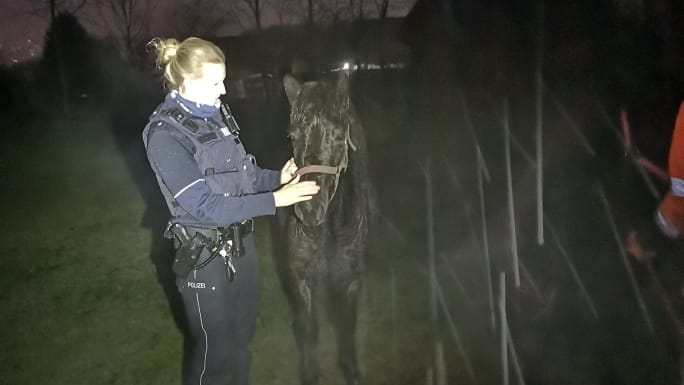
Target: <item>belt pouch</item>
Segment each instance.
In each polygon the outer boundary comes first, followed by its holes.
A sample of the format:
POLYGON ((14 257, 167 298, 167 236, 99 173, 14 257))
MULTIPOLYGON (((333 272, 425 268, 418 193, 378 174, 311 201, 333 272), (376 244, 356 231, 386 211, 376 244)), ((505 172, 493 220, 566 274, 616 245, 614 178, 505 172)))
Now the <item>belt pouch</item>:
POLYGON ((229 228, 232 239, 233 244, 232 251, 233 256, 240 257, 244 255, 244 248, 242 242, 242 236, 244 235, 241 231, 241 226, 238 224, 232 224, 229 228))
POLYGON ((205 246, 200 242, 198 242, 197 234, 188 242, 176 242, 181 245, 176 250, 174 261, 172 267, 173 272, 180 278, 186 278, 196 265, 199 259, 201 253, 205 246))

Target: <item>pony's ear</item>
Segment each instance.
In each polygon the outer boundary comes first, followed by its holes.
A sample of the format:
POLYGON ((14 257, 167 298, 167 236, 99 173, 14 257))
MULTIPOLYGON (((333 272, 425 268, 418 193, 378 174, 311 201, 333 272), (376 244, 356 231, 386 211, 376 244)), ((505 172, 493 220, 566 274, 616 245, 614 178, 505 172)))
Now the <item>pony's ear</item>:
POLYGON ((301 85, 292 75, 286 74, 283 79, 283 84, 285 92, 290 103, 292 105, 301 92, 301 85))

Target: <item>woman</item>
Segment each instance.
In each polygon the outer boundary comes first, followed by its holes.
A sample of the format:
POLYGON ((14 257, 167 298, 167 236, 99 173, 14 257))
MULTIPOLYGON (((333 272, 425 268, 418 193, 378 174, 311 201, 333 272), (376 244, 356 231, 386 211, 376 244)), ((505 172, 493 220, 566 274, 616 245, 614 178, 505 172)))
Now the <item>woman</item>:
POLYGON ((314 182, 300 182, 295 173, 297 167, 291 158, 280 171, 260 169, 252 156, 246 153, 238 136, 239 130, 228 108, 221 105, 219 97, 225 93, 224 80, 226 75, 225 56, 214 43, 197 38, 189 38, 183 41, 155 39, 149 43, 156 50, 158 68, 163 69, 164 79, 171 91, 152 114, 143 134, 148 157, 171 213, 167 237, 175 239, 176 255, 173 267, 186 311, 189 327, 195 343, 190 372, 190 383, 207 385, 222 384, 247 384, 250 364, 249 342, 253 336, 258 305, 259 272, 256 251, 252 234, 254 216, 274 215, 276 208, 311 199, 320 189, 314 182))

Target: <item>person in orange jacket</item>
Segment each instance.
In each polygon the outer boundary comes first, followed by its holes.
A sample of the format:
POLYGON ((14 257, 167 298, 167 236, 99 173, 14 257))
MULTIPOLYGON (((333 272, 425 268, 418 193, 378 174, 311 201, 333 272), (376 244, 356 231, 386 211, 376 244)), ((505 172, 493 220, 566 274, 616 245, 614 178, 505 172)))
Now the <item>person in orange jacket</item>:
MULTIPOLYGON (((654 218, 656 226, 641 227, 639 231, 635 229, 630 229, 625 239, 625 248, 628 254, 640 261, 644 261, 656 255, 655 249, 664 247, 668 248, 667 242, 662 242, 666 239, 675 240, 684 239, 684 101, 682 101, 676 117, 668 157, 668 172, 661 169, 645 158, 639 157, 635 160, 655 175, 666 181, 670 180, 670 187, 656 208, 654 218), (650 246, 653 250, 645 247, 650 246)), ((631 148, 632 143, 629 125, 625 112, 623 110, 622 122, 625 147, 631 148)))
POLYGON ((655 221, 662 233, 669 238, 674 239, 680 239, 684 238, 684 101, 680 105, 676 119, 670 147, 668 164, 670 179, 670 187, 664 198, 661 201, 655 213, 655 221))

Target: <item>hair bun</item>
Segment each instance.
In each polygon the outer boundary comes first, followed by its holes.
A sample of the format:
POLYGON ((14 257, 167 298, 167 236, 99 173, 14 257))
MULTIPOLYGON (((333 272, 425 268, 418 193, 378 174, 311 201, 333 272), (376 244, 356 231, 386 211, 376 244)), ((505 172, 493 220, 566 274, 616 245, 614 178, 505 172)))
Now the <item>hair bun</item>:
POLYGON ((162 58, 163 62, 167 63, 174 59, 176 57, 177 49, 177 44, 170 45, 166 44, 165 44, 162 51, 162 58))
POLYGON ((156 54, 157 60, 157 65, 160 67, 164 66, 172 61, 176 56, 179 43, 176 39, 165 39, 155 38, 146 44, 148 50, 154 50, 156 54))

